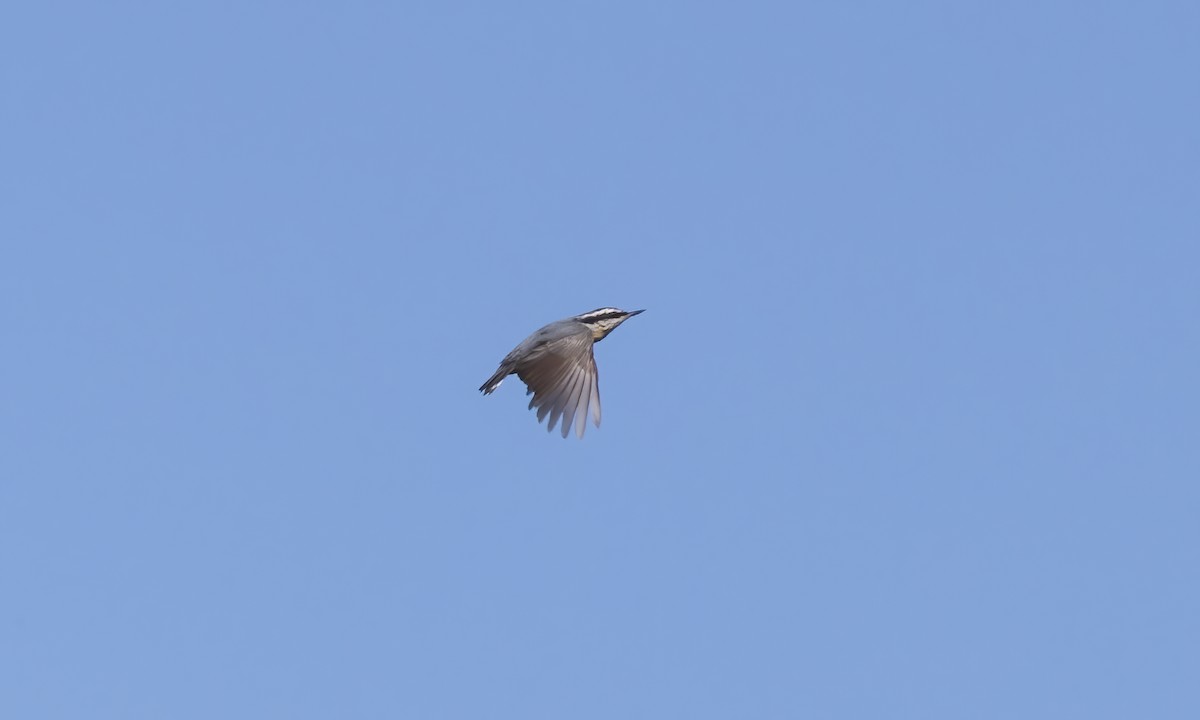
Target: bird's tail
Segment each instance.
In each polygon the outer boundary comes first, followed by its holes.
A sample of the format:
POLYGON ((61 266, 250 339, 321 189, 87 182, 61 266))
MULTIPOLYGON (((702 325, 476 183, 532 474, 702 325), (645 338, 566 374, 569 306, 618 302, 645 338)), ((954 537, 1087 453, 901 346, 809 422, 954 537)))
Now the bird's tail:
POLYGON ((479 389, 484 394, 491 394, 512 371, 512 369, 502 365, 479 389))

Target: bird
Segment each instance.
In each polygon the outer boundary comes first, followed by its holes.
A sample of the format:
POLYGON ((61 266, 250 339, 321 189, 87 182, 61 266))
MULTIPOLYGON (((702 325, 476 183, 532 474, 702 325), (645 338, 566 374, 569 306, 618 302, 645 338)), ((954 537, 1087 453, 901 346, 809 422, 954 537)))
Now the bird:
POLYGON ((597 369, 592 347, 629 318, 641 314, 644 310, 626 311, 611 307, 605 307, 553 322, 539 329, 522 342, 500 362, 498 369, 479 389, 485 396, 495 391, 509 374, 516 374, 527 386, 527 395, 533 394, 528 409, 537 408, 537 417, 539 424, 549 415, 547 431, 552 432, 561 417, 561 436, 566 439, 574 422, 578 438, 583 439, 589 408, 594 425, 599 428, 601 416, 597 369))

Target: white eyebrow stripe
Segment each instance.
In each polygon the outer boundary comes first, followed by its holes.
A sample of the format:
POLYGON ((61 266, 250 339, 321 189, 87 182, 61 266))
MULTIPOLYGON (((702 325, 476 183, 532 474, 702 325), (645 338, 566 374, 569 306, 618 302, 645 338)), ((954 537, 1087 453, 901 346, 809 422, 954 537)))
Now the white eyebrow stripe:
POLYGON ((608 317, 609 316, 614 319, 624 316, 626 313, 616 308, 601 308, 575 317, 581 320, 594 320, 608 317))

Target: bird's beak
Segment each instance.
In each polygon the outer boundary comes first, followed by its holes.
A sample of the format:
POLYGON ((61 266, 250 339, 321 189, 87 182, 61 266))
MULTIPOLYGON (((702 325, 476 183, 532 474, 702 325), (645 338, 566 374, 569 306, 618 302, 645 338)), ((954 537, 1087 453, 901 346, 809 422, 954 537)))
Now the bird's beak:
POLYGON ((627 317, 631 317, 642 313, 645 312, 645 309, 639 309, 641 310, 632 311, 628 312, 627 317))

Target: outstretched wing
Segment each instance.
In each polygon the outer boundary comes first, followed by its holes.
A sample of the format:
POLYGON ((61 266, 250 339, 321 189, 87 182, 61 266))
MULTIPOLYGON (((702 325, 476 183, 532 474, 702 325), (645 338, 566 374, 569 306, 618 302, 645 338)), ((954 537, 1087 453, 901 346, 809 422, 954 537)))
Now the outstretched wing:
POLYGON ((581 327, 579 332, 575 332, 545 343, 536 355, 525 360, 517 368, 517 374, 527 385, 529 394, 533 395, 529 407, 538 409, 537 416, 540 423, 549 416, 548 431, 552 431, 561 418, 561 435, 566 438, 573 423, 579 438, 584 436, 589 407, 596 427, 600 422, 600 405, 598 387, 598 374, 593 354, 593 341, 590 331, 581 327))

